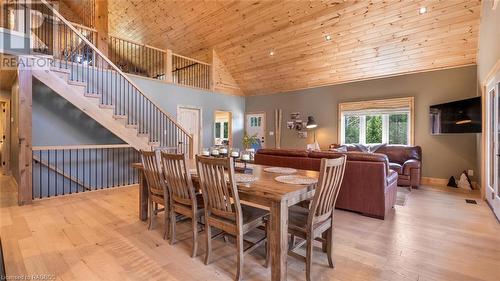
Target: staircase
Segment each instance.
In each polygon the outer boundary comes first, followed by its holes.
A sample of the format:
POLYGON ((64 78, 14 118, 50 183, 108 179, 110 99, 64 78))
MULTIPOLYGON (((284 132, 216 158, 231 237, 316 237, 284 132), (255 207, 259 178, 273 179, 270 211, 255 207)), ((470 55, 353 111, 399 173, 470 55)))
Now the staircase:
POLYGON ((138 150, 150 150, 157 147, 176 147, 178 151, 192 157, 192 136, 169 115, 146 96, 131 79, 127 76, 115 65, 82 33, 63 17, 44 0, 42 0, 44 5, 38 9, 46 17, 44 27, 54 33, 53 36, 44 36, 35 39, 42 42, 41 52, 52 57, 51 69, 36 69, 32 71, 33 76, 127 143, 138 150))

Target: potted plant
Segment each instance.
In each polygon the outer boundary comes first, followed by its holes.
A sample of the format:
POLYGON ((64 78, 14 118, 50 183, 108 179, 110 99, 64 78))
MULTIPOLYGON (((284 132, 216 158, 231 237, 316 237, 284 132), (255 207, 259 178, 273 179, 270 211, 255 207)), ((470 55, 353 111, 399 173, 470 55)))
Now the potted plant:
POLYGON ((242 144, 245 149, 248 150, 252 148, 252 144, 253 145, 259 144, 259 140, 257 136, 257 134, 250 136, 249 135, 245 133, 243 137, 242 144))

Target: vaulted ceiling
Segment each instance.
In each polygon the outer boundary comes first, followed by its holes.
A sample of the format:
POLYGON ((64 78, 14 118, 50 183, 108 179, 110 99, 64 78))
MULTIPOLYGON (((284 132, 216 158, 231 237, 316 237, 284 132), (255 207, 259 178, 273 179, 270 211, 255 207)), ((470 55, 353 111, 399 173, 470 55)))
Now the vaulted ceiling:
POLYGON ((214 48, 244 93, 251 95, 273 93, 393 75, 475 64, 476 60, 480 11, 480 1, 447 0, 413 1, 249 1, 164 1, 118 0, 109 2, 109 24, 110 34, 162 48, 170 48, 183 55, 197 55, 214 48), (419 14, 420 7, 426 7, 427 13, 419 14), (328 34, 332 39, 326 40, 328 34))

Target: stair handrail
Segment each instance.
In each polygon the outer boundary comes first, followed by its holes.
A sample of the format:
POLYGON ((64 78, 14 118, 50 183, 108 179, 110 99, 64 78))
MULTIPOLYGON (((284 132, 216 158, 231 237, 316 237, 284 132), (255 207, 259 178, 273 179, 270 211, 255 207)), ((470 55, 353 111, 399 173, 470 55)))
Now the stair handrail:
POLYGON ((95 52, 119 74, 134 87, 136 88, 139 93, 162 113, 174 124, 184 133, 185 133, 190 141, 190 146, 192 146, 192 135, 181 126, 178 122, 174 120, 172 116, 166 112, 159 106, 145 95, 135 83, 123 72, 106 56, 93 44, 82 34, 67 20, 45 0, 40 1, 51 10, 57 17, 60 20, 67 26, 84 42, 92 48, 94 52, 95 52))

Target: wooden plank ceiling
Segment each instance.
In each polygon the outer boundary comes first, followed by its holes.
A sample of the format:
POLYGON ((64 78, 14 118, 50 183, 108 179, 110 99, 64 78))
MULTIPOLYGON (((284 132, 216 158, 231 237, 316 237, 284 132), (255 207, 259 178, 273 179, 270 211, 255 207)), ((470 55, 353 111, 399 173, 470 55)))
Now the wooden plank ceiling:
POLYGON ((250 95, 267 94, 393 75, 476 64, 480 10, 480 0, 375 1, 153 1, 121 0, 109 2, 110 34, 162 48, 170 48, 183 55, 193 55, 215 50, 245 94, 250 95), (421 7, 427 7, 427 12, 423 14, 418 13, 421 7), (330 35, 332 40, 326 40, 325 35, 330 35))

